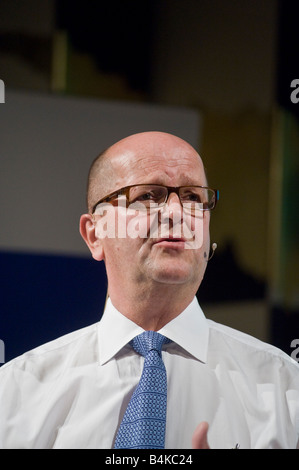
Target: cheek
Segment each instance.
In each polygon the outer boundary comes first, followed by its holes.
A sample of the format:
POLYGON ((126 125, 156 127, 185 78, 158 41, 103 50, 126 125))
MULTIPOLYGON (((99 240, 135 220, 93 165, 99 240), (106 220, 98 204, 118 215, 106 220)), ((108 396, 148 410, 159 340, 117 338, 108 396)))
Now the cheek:
POLYGON ((203 225, 203 249, 208 251, 209 253, 210 239, 209 227, 210 219, 210 214, 211 213, 207 212, 205 214, 204 212, 203 225))
POLYGON ((147 237, 147 215, 139 215, 132 211, 131 212, 121 208, 116 211, 108 217, 101 219, 96 228, 96 234, 101 239, 104 252, 104 257, 106 261, 118 266, 125 263, 130 263, 147 237))
POLYGON ((126 210, 118 210, 117 221, 116 220, 117 232, 117 238, 126 238, 129 240, 134 240, 138 239, 142 242, 149 237, 150 225, 150 220, 151 218, 147 212, 143 210, 134 210, 130 208, 126 210))
POLYGON ((189 229, 189 237, 187 236, 187 240, 191 236, 192 239, 193 240, 187 243, 187 248, 191 248, 197 250, 200 252, 206 251, 206 248, 209 244, 209 213, 203 212, 196 217, 189 215, 184 219, 184 235, 187 235, 189 229))
POLYGON ((95 229, 95 235, 99 240, 103 240, 107 238, 116 238, 116 231, 117 227, 116 220, 116 211, 112 205, 106 205, 102 207, 100 212, 99 209, 96 215, 97 219, 95 229))
POLYGON ((138 237, 146 236, 147 217, 141 216, 135 211, 131 211, 121 207, 117 209, 111 205, 107 209, 105 208, 98 219, 96 224, 96 228, 95 232, 98 239, 103 240, 107 238, 112 239, 126 239, 124 238, 134 239, 138 237))

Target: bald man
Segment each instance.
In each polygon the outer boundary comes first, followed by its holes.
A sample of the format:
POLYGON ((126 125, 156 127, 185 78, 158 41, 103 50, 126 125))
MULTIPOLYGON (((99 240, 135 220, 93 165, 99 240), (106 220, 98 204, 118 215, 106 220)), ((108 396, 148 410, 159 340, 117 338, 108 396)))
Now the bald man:
POLYGON ((167 404, 165 448, 172 449, 243 448, 298 448, 299 424, 299 365, 281 351, 244 334, 206 319, 195 296, 203 278, 209 256, 210 246, 209 229, 210 213, 216 206, 219 193, 208 185, 202 160, 194 148, 178 137, 160 132, 147 132, 130 136, 111 146, 94 161, 89 172, 88 191, 88 212, 80 218, 80 232, 94 259, 105 263, 108 281, 108 298, 103 316, 98 323, 44 345, 3 366, 0 373, 0 445, 5 448, 113 448, 118 430, 128 404, 141 376, 144 358, 133 349, 130 343, 133 338, 146 331, 158 332, 170 340, 163 348, 161 354, 167 375, 167 404))

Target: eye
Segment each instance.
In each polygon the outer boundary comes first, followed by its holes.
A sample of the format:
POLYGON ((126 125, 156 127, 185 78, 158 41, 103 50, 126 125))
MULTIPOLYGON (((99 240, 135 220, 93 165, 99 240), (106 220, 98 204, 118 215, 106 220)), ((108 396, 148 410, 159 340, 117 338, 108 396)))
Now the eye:
POLYGON ((144 201, 148 200, 152 200, 155 199, 155 194, 152 193, 154 192, 146 192, 148 193, 144 193, 139 196, 138 195, 138 200, 144 201))
POLYGON ((150 191, 146 191, 148 192, 139 192, 133 195, 135 196, 129 198, 131 203, 137 202, 141 202, 145 203, 147 202, 156 201, 156 197, 154 192, 150 191))
POLYGON ((201 196, 199 193, 192 191, 187 191, 183 194, 181 195, 181 199, 184 201, 195 202, 199 202, 199 204, 202 200, 201 196))
POLYGON ((165 193, 164 189, 159 187, 143 186, 137 186, 133 188, 132 189, 129 196, 129 198, 131 203, 134 202, 140 202, 144 203, 149 202, 158 202, 165 197, 165 193))
POLYGON ((199 194, 193 193, 189 193, 187 196, 190 201, 201 202, 201 198, 199 194))

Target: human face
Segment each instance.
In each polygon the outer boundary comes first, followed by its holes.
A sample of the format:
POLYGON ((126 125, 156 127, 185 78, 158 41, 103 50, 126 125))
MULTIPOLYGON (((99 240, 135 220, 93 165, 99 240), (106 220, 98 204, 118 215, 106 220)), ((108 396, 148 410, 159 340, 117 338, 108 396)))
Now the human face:
MULTIPOLYGON (((104 259, 108 277, 109 291, 114 288, 123 289, 149 288, 153 286, 174 285, 192 286, 195 293, 202 279, 206 265, 204 254, 209 252, 209 212, 203 212, 201 216, 202 243, 194 248, 188 249, 188 242, 191 238, 196 222, 194 217, 185 218, 178 197, 175 193, 171 193, 165 207, 155 215, 159 231, 158 236, 152 237, 149 229, 151 225, 150 216, 144 212, 139 215, 138 222, 142 232, 148 235, 143 237, 117 236, 103 238, 92 246, 93 256, 97 259, 104 259), (178 225, 182 236, 178 237, 178 225), (165 232, 166 225, 169 230, 165 232)), ((105 158, 109 159, 109 163, 113 177, 105 187, 105 193, 99 189, 99 199, 107 194, 125 186, 136 184, 160 184, 174 187, 192 185, 206 186, 206 179, 202 162, 198 154, 189 144, 174 136, 162 133, 151 132, 134 135, 121 141, 110 148, 105 158)), ((119 226, 128 227, 132 221, 136 222, 136 214, 131 213, 124 208, 113 207, 107 220, 114 228, 116 219, 119 226)), ((95 240, 99 239, 101 218, 96 218, 94 225, 95 240)))

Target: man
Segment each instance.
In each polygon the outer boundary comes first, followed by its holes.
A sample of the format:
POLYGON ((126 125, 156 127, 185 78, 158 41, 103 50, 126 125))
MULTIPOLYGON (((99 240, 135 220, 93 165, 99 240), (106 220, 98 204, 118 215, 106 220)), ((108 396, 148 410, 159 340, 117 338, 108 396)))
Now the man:
POLYGON ((210 212, 216 205, 218 192, 208 187, 203 164, 197 152, 186 142, 175 136, 158 132, 147 132, 128 137, 111 146, 93 164, 89 175, 88 196, 88 212, 80 218, 80 231, 95 260, 104 261, 107 273, 109 297, 103 317, 99 323, 42 346, 2 367, 0 371, 0 445, 5 448, 113 448, 127 406, 140 378, 144 360, 129 344, 133 338, 145 331, 157 331, 172 341, 164 346, 161 354, 167 373, 167 408, 165 448, 270 448, 297 448, 299 433, 299 365, 282 352, 251 337, 205 319, 195 297, 206 268, 210 249, 209 228, 210 212))

